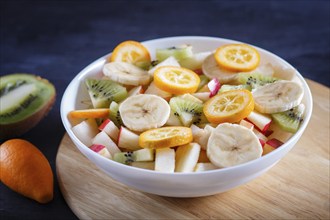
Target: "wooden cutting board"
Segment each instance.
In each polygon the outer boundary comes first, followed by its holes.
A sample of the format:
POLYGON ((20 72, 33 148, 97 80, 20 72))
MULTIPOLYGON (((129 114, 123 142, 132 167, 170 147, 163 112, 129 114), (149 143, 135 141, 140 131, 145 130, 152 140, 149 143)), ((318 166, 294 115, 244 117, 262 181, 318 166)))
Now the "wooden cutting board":
POLYGON ((163 197, 145 193, 132 189, 118 182, 107 176, 79 152, 66 133, 59 147, 56 162, 58 180, 63 195, 69 206, 78 218, 83 219, 194 219, 244 219, 248 218, 269 219, 330 219, 329 152, 329 103, 330 89, 312 81, 307 80, 312 91, 314 102, 313 116, 303 136, 294 148, 276 165, 265 174, 249 183, 230 191, 212 196, 196 198, 175 198, 163 197))

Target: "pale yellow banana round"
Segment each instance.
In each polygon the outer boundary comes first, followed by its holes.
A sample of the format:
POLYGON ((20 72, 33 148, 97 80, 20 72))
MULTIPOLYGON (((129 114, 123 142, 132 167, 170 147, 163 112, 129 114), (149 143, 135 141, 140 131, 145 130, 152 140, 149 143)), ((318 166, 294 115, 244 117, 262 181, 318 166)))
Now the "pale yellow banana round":
POLYGON ((278 81, 256 88, 253 92, 253 96, 255 103, 255 109, 260 112, 269 114, 286 111, 300 104, 304 94, 304 91, 301 85, 295 82, 291 81, 282 80, 278 81))
POLYGON ((117 61, 115 62, 111 62, 104 65, 103 70, 104 75, 116 82, 126 85, 131 85, 135 86, 144 85, 150 84, 149 83, 151 79, 150 76, 147 71, 144 70, 130 63, 117 61))
POLYGON ((211 79, 216 78, 218 79, 220 83, 227 83, 232 81, 236 79, 237 76, 236 72, 233 72, 225 69, 219 66, 218 63, 217 63, 213 53, 212 54, 205 58, 205 59, 202 64, 202 70, 205 75, 209 78, 211 79))
POLYGON ((164 125, 168 119, 170 115, 170 107, 168 103, 162 98, 158 96, 149 94, 142 94, 129 97, 120 104, 119 109, 120 115, 125 126, 131 130, 140 132, 148 130, 154 128, 158 128, 164 125))
POLYGON ((229 167, 241 164, 261 157, 262 153, 262 147, 257 137, 252 130, 237 124, 226 123, 222 123, 217 126, 210 135, 207 146, 207 155, 210 161, 215 165, 219 167, 229 167))

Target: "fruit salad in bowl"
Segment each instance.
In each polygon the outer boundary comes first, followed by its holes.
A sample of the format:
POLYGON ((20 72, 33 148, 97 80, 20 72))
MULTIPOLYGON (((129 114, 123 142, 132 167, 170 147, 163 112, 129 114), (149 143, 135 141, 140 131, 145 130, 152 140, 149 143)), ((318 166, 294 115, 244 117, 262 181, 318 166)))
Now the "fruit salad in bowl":
POLYGON ((159 195, 179 197, 191 197, 211 195, 225 191, 249 181, 265 172, 279 161, 297 142, 307 125, 312 111, 312 99, 308 85, 296 69, 279 57, 258 47, 226 39, 207 37, 171 37, 143 42, 125 41, 116 46, 112 52, 89 65, 73 79, 63 96, 61 107, 61 116, 65 127, 71 139, 82 153, 108 175, 125 184, 142 191, 159 195))

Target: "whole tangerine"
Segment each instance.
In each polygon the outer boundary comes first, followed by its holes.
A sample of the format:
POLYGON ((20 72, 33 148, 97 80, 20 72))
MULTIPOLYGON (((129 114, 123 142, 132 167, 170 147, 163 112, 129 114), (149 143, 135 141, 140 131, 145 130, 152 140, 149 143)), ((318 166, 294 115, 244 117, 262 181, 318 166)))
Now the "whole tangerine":
POLYGON ((50 165, 47 159, 39 149, 31 143, 25 140, 19 139, 12 139, 3 143, 0 147, 0 164, 1 168, 0 177, 2 182, 14 191, 34 200, 40 203, 45 203, 50 202, 53 198, 53 173, 50 165))

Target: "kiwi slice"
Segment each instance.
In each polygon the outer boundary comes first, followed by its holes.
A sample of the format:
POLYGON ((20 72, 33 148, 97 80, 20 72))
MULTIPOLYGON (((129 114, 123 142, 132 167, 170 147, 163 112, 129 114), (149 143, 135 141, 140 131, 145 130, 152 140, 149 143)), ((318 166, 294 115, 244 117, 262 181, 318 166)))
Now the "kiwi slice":
POLYGON ((154 150, 152 149, 139 149, 141 150, 122 152, 116 153, 112 159, 120 163, 126 164, 130 164, 133 162, 142 162, 140 161, 147 162, 147 161, 149 162, 154 160, 154 150))
POLYGON ((149 70, 150 69, 153 67, 154 67, 160 63, 160 61, 158 60, 152 60, 150 64, 149 70))
POLYGON ((190 45, 182 45, 182 46, 166 48, 167 49, 156 49, 156 59, 161 62, 171 56, 172 56, 178 60, 179 61, 193 56, 192 46, 190 45))
POLYGON ((193 121, 193 124, 201 128, 202 128, 206 127, 204 126, 210 123, 207 119, 205 115, 204 114, 203 112, 202 115, 200 117, 196 118, 197 119, 193 121))
POLYGON ((119 109, 119 104, 114 101, 112 102, 111 103, 109 108, 110 110, 109 117, 111 121, 113 121, 117 127, 121 127, 123 124, 120 114, 119 109))
POLYGON ((127 97, 127 92, 126 88, 122 86, 117 83, 107 79, 86 79, 86 81, 85 81, 88 91, 90 97, 94 108, 104 108, 109 107, 110 103, 113 101, 117 102, 117 103, 123 100, 127 97))
POLYGON ((149 70, 152 66, 152 65, 151 61, 141 61, 134 64, 144 70, 149 70))
POLYGON ((127 152, 121 152, 114 154, 113 160, 117 162, 129 165, 130 164, 133 162, 134 162, 133 156, 133 152, 129 151, 127 152))
POLYGON ((223 84, 218 92, 219 93, 231 90, 235 90, 244 89, 251 91, 252 90, 251 86, 247 84, 237 85, 230 85, 224 84, 224 86, 223 84))
POLYGON ((169 103, 171 108, 174 113, 175 116, 179 117, 179 118, 183 125, 189 127, 192 123, 197 124, 201 122, 202 121, 203 109, 203 104, 199 102, 194 101, 190 99, 186 99, 181 97, 172 97, 169 103))
POLYGON ((197 91, 199 90, 209 82, 209 78, 207 76, 203 75, 199 75, 200 81, 197 91))
POLYGON ((292 133, 294 133, 298 130, 300 125, 303 120, 303 115, 305 107, 304 104, 301 104, 291 109, 284 112, 277 113, 271 114, 271 116, 273 119, 275 123, 277 123, 282 130, 292 133))
POLYGON ((241 84, 245 84, 246 85, 251 86, 252 89, 254 89, 260 86, 266 85, 266 84, 275 82, 276 81, 280 79, 274 77, 268 76, 258 73, 239 73, 238 76, 238 80, 241 84))
POLYGON ((33 127, 49 112, 55 101, 56 92, 54 86, 47 80, 35 75, 22 73, 19 73, 2 76, 0 78, 0 138, 3 139, 21 135, 29 130, 33 127))

